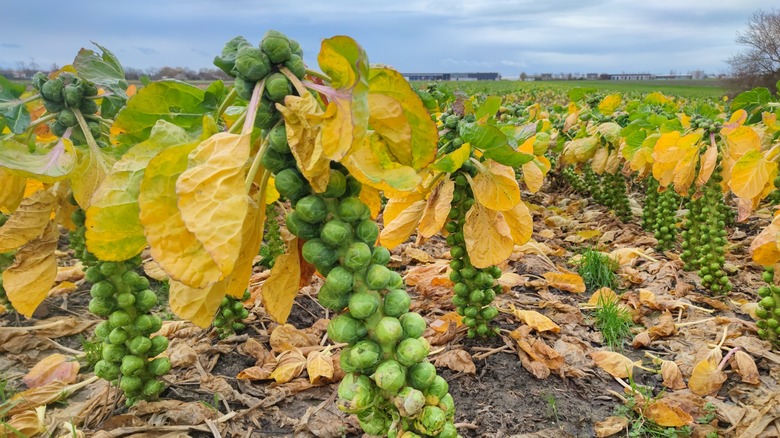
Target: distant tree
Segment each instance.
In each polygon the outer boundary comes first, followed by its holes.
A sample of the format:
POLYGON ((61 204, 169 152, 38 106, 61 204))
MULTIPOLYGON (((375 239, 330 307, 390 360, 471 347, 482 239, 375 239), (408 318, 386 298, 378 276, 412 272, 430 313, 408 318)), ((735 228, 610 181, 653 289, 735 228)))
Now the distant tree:
POLYGON ((525 72, 522 72, 519 77, 521 81, 527 81, 525 80, 529 77, 528 76, 525 72))
POLYGON ((736 43, 747 47, 746 51, 732 57, 728 61, 731 67, 731 87, 739 89, 748 89, 762 86, 777 91, 776 84, 780 77, 780 10, 774 10, 769 11, 759 10, 752 14, 747 23, 747 29, 737 34, 736 43))

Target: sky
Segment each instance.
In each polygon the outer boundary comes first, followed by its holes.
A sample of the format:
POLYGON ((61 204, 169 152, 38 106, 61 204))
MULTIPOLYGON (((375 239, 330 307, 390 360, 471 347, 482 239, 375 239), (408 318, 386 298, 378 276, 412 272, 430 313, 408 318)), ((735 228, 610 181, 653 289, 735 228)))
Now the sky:
POLYGON ((321 40, 336 35, 349 35, 366 50, 370 62, 389 65, 404 73, 435 72, 497 72, 505 76, 546 73, 686 73, 697 69, 714 74, 728 72, 727 59, 745 49, 734 42, 738 31, 743 30, 751 14, 758 9, 770 9, 778 3, 772 0, 497 0, 430 1, 392 0, 379 1, 315 0, 298 1, 228 0, 39 1, 0 0, 3 13, 0 35, 0 67, 13 68, 34 62, 42 69, 70 64, 81 47, 93 48, 91 40, 113 51, 125 66, 143 70, 162 67, 213 68, 212 61, 229 39, 240 34, 258 44, 267 29, 276 29, 299 41, 304 51, 304 61, 314 69, 321 40))

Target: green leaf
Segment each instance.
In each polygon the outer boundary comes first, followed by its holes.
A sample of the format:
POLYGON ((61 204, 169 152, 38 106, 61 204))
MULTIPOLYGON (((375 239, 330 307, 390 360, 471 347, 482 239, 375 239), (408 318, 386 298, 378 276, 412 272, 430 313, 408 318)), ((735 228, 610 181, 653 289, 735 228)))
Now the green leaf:
POLYGON ((517 167, 534 160, 534 155, 523 153, 516 150, 508 144, 504 144, 504 145, 485 151, 483 156, 491 159, 499 163, 512 167, 517 167))
POLYGON ((0 103, 13 101, 19 99, 25 90, 26 86, 22 84, 16 84, 12 82, 0 74, 0 103))
POLYGON ((23 176, 30 176, 44 183, 52 183, 66 178, 74 169, 77 159, 75 151, 70 140, 60 139, 51 150, 45 153, 31 153, 26 145, 12 140, 0 141, 0 165, 15 174, 23 176))
POLYGON ((465 142, 462 146, 454 151, 444 155, 437 160, 429 167, 434 170, 451 173, 459 169, 465 161, 469 159, 471 152, 471 145, 465 142))
POLYGON ((731 103, 731 110, 736 111, 740 109, 744 109, 749 113, 754 113, 754 112, 773 100, 770 92, 767 88, 760 87, 749 91, 744 92, 735 97, 731 103))
POLYGON ((487 115, 494 116, 499 110, 501 106, 502 100, 499 96, 488 96, 484 102, 479 106, 475 115, 477 120, 478 120, 487 115))
POLYGON ((197 132, 201 129, 203 116, 215 110, 215 99, 206 97, 205 91, 197 87, 181 82, 173 80, 166 80, 153 83, 139 91, 127 101, 127 105, 119 112, 112 127, 112 141, 122 145, 139 143, 149 138, 153 126, 160 120, 164 120, 182 128, 191 133, 197 132))
POLYGON ((470 143, 472 147, 484 151, 500 147, 508 144, 507 136, 498 128, 491 125, 471 123, 467 123, 459 126, 459 133, 464 142, 470 143))
POLYGON ((20 103, 5 110, 2 114, 6 124, 13 133, 18 135, 24 133, 30 124, 31 122, 31 116, 25 105, 20 102, 20 103))
POLYGON ((26 130, 31 121, 30 113, 19 98, 24 93, 26 86, 22 84, 15 84, 3 76, 0 76, 0 107, 2 118, 0 118, 0 132, 2 132, 4 126, 8 126, 11 131, 15 134, 21 134, 26 130), (1 119, 5 119, 4 123, 1 119))
POLYGON ((123 69, 118 60, 112 52, 96 43, 92 43, 102 51, 102 56, 89 49, 82 48, 77 55, 73 64, 80 76, 88 81, 107 89, 123 99, 127 98, 125 91, 128 86, 123 69))
POLYGON ((595 88, 573 87, 567 94, 570 100, 575 102, 581 100, 589 94, 596 92, 598 90, 595 88))

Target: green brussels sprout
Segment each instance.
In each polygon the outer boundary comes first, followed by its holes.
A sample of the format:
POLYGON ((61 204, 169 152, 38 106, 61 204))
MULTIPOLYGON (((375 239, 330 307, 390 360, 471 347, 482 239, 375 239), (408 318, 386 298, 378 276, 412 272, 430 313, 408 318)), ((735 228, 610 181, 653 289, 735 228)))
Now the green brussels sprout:
POLYGON ((254 81, 249 81, 239 76, 235 78, 233 86, 236 93, 240 98, 248 101, 252 99, 251 98, 256 82, 254 81))
POLYGON ((83 97, 83 87, 75 84, 69 84, 64 87, 63 94, 64 102, 67 106, 72 107, 78 107, 80 104, 83 97))
POLYGON ((141 358, 137 356, 132 355, 128 355, 123 357, 120 369, 121 373, 125 376, 135 375, 139 370, 143 370, 145 365, 145 361, 141 358))
POLYGON ((355 222, 370 218, 370 212, 368 206, 357 197, 349 197, 340 202, 338 213, 341 219, 347 222, 355 222))
POLYGON ((402 389, 393 399, 393 404, 395 405, 402 417, 412 417, 420 413, 425 405, 425 397, 421 391, 407 386, 402 389))
POLYGON ((424 391, 432 384, 436 376, 436 370, 434 365, 426 361, 414 365, 409 368, 409 380, 412 387, 424 391))
POLYGON ((57 116, 57 122, 66 127, 74 127, 78 125, 78 120, 72 110, 67 109, 63 109, 57 116))
POLYGON ((163 392, 165 388, 164 382, 157 380, 149 380, 145 382, 142 390, 142 394, 147 398, 156 398, 159 394, 163 392))
POLYGON ((255 119, 254 126, 261 129, 270 129, 274 126, 281 120, 281 116, 275 106, 275 103, 263 96, 261 99, 255 119))
POLYGON ((314 238, 305 242, 302 247, 302 257, 308 262, 316 266, 329 266, 334 264, 338 259, 336 252, 322 240, 318 238, 314 238))
POLYGON ((376 246, 373 250, 371 259, 371 263, 375 264, 384 265, 386 266, 389 262, 391 257, 390 251, 386 248, 382 246, 376 246))
POLYGON ((148 371, 156 376, 161 376, 168 373, 171 368, 171 363, 168 357, 164 357, 153 359, 148 365, 148 371))
POLYGON ((345 192, 347 187, 346 183, 347 179, 341 171, 334 169, 330 169, 330 175, 329 180, 325 191, 322 195, 328 198, 337 198, 342 196, 345 192))
POLYGON ((64 89, 65 85, 60 78, 50 80, 46 81, 41 87, 41 95, 46 99, 55 102, 64 102, 64 99, 62 93, 64 89))
POLYGON ((168 348, 169 342, 168 338, 164 336, 156 336, 151 339, 151 347, 148 352, 150 357, 154 357, 162 353, 168 348))
POLYGON ((366 283, 369 288, 373 290, 381 290, 385 288, 391 279, 391 271, 385 266, 377 264, 373 264, 368 267, 366 275, 366 283))
POLYGON ((402 289, 395 289, 386 294, 384 298, 384 305, 383 310, 386 315, 397 318, 408 312, 411 303, 411 299, 406 291, 402 289))
POLYGON ((329 338, 336 342, 342 342, 350 344, 353 344, 364 337, 367 331, 365 324, 361 321, 345 313, 337 316, 329 323, 327 330, 329 338))
POLYGON ((399 317, 403 332, 403 336, 406 338, 419 338, 424 333, 426 326, 426 322, 422 316, 415 312, 410 312, 404 314, 399 317))
POLYGON ((369 370, 378 364, 382 356, 382 349, 378 344, 370 340, 365 339, 358 342, 353 346, 351 347, 349 355, 349 363, 353 366, 360 370, 369 370))
POLYGON ((120 367, 114 362, 112 362, 101 359, 95 364, 94 369, 95 375, 103 379, 108 381, 112 381, 118 378, 120 373, 120 367))
POLYGON ((449 390, 449 386, 446 380, 442 377, 437 375, 431 384, 424 392, 426 396, 430 396, 435 397, 435 403, 428 402, 427 404, 438 405, 440 400, 447 395, 449 390))
POLYGON ((117 305, 116 300, 112 297, 105 298, 92 298, 89 303, 88 307, 90 312, 96 315, 101 316, 108 316, 115 310, 117 305))
POLYGON ((383 345, 393 345, 403 338, 403 330, 399 320, 397 318, 389 316, 383 316, 377 323, 374 329, 374 334, 376 341, 383 345))
POLYGON ((142 390, 143 385, 143 381, 139 377, 131 376, 124 376, 120 381, 119 385, 123 392, 127 394, 137 393, 142 390))
POLYGON ((358 240, 363 242, 369 245, 373 245, 376 242, 379 235, 379 229, 377 225, 374 221, 369 219, 366 219, 359 222, 355 227, 355 236, 358 240))
POLYGON ((129 292, 124 292, 126 293, 121 293, 116 296, 117 303, 119 307, 124 308, 129 308, 133 306, 135 302, 136 298, 133 294, 129 292))
POLYGON ((38 71, 33 75, 32 79, 32 83, 33 87, 37 90, 40 91, 44 83, 48 81, 49 79, 47 75, 43 72, 42 71, 38 71))
POLYGON ((379 296, 376 292, 360 292, 352 295, 349 299, 348 303, 350 315, 354 318, 359 319, 365 319, 371 317, 378 309, 381 304, 381 300, 379 296))
POLYGON ((304 240, 309 240, 314 239, 320 235, 320 227, 321 226, 309 223, 301 219, 297 211, 295 211, 286 216, 286 224, 289 231, 293 234, 304 240))
POLYGON ((302 57, 294 53, 293 53, 288 60, 284 62, 284 66, 299 79, 303 79, 305 75, 306 71, 306 67, 302 57))
POLYGON ((391 423, 391 421, 387 414, 382 410, 377 408, 375 409, 371 408, 357 413, 357 417, 360 425, 363 430, 367 435, 376 436, 385 435, 389 428, 391 423))
POLYGON ((106 278, 101 273, 99 267, 95 266, 90 266, 85 272, 85 278, 87 282, 93 283, 97 283, 106 278))
POLYGON ((149 351, 151 347, 151 340, 145 336, 139 335, 127 342, 127 346, 130 352, 134 354, 139 355, 143 354, 149 351))
POLYGON ((116 345, 121 345, 125 343, 128 339, 128 332, 121 327, 116 327, 109 333, 108 338, 109 343, 116 345))
POLYGON ((339 355, 339 363, 342 370, 346 373, 353 373, 359 371, 355 366, 350 363, 350 357, 351 347, 347 346, 342 349, 339 355))
POLYGON ((774 275, 772 272, 764 271, 762 274, 762 280, 768 283, 772 283, 774 279, 774 275))
POLYGON ((94 284, 93 284, 90 290, 90 295, 94 298, 108 298, 113 297, 116 291, 112 283, 108 281, 100 281, 94 284))
MULTIPOLYGON (((59 137, 63 137, 67 129, 67 127, 57 121, 54 121, 50 126, 50 130, 52 134, 53 135, 59 137)), ((80 226, 84 224, 83 223, 81 224, 75 224, 80 226)))
POLYGON ((250 46, 243 46, 237 52, 233 73, 238 77, 240 77, 250 82, 256 82, 267 76, 271 71, 270 59, 258 48, 250 46))
POLYGON ((377 395, 375 386, 371 379, 362 374, 348 373, 344 377, 339 385, 337 392, 339 397, 338 407, 343 411, 349 413, 355 413, 363 411, 375 404, 377 395))
POLYGON ((371 258, 371 250, 369 246, 362 242, 352 242, 347 249, 341 261, 342 265, 349 269, 353 270, 353 271, 365 268, 369 265, 371 258))
POLYGON ((286 96, 291 95, 292 93, 292 86, 287 77, 281 73, 273 73, 266 78, 265 85, 265 96, 271 101, 279 103, 283 103, 286 96))
POLYGON ((486 320, 488 320, 488 321, 493 319, 497 316, 499 312, 497 308, 493 306, 490 306, 483 308, 480 312, 481 317, 486 320))
POLYGON ((95 336, 101 339, 107 339, 113 329, 108 321, 103 321, 97 325, 95 329, 95 336))
POLYGON ((282 64, 291 58, 292 53, 290 41, 286 35, 274 30, 267 31, 262 40, 260 46, 262 50, 268 57, 273 64, 282 64))
POLYGON ((321 197, 317 195, 310 195, 302 198, 296 203, 295 208, 296 212, 300 215, 301 219, 312 224, 316 224, 324 221, 328 213, 327 205, 321 197))
POLYGON ((447 420, 452 421, 454 418, 455 408, 455 404, 453 398, 451 394, 447 394, 441 398, 438 406, 445 414, 447 420))
POLYGON ((291 152, 288 142, 285 124, 282 123, 273 127, 269 133, 269 143, 270 149, 274 150, 279 153, 286 154, 291 152))
POLYGON ((341 293, 347 293, 352 291, 354 280, 352 273, 348 270, 340 266, 335 266, 328 274, 326 278, 325 284, 328 284, 328 287, 334 289, 334 291, 341 293))
POLYGON ((394 360, 385 360, 378 365, 373 376, 374 381, 378 387, 392 393, 396 393, 406 384, 406 368, 396 361, 394 360))
POLYGON ((319 302, 322 306, 335 311, 340 311, 348 305, 351 293, 347 292, 341 292, 336 290, 326 283, 321 287, 317 297, 319 302))
POLYGON ((136 272, 132 270, 128 270, 122 274, 122 281, 129 286, 133 288, 141 281, 141 275, 136 272))
POLYGON ((275 180, 275 187, 281 195, 290 198, 308 189, 308 184, 300 173, 295 168, 289 168, 277 173, 275 180))
POLYGON ((116 262, 102 262, 99 267, 101 274, 106 277, 110 277, 116 274, 119 274, 122 269, 122 265, 116 262))
POLYGON ((109 317, 109 321, 113 327, 118 327, 125 326, 130 324, 132 320, 131 316, 129 315, 127 311, 121 309, 119 310, 113 311, 109 317))
POLYGON ((270 171, 275 174, 286 168, 294 166, 295 161, 293 155, 290 153, 280 153, 272 149, 267 149, 261 160, 261 164, 270 171))
POLYGON ((219 68, 231 76, 235 76, 234 69, 239 47, 250 46, 252 45, 242 36, 237 36, 227 42, 223 48, 220 56, 215 57, 213 63, 219 68))
POLYGON ((446 422, 446 415, 439 407, 433 406, 425 406, 420 414, 415 421, 415 429, 427 435, 438 435, 442 430, 446 422))
POLYGON ((395 353, 397 361, 403 365, 409 367, 425 359, 430 351, 430 347, 427 341, 423 338, 405 338, 397 345, 395 353))
POLYGON ((133 325, 138 329, 145 332, 150 330, 152 328, 153 324, 151 315, 146 314, 142 314, 137 316, 133 322, 133 325))
POLYGON ((157 296, 154 291, 147 289, 137 292, 136 297, 136 308, 141 312, 147 312, 158 304, 158 300, 157 296))
POLYGON ((320 236, 325 243, 331 246, 336 247, 351 240, 352 238, 352 229, 350 225, 342 221, 334 219, 327 222, 323 227, 320 236))
POLYGON ((106 361, 120 363, 122 359, 127 354, 127 350, 124 345, 104 344, 102 348, 102 359, 106 361))
POLYGON ((776 305, 774 298, 771 296, 767 296, 763 298, 762 299, 759 303, 760 306, 768 310, 769 310, 773 309, 776 305))
MULTIPOLYGON (((292 53, 293 54, 297 55, 302 58, 303 58, 303 51, 300 45, 297 41, 293 39, 289 39, 290 48, 292 53)), ((777 184, 780 186, 780 183, 777 184)))
POLYGON ((457 438, 458 434, 457 435, 457 430, 455 426, 452 422, 447 422, 442 428, 440 432, 436 436, 436 438, 457 438))
POLYGON ((351 175, 348 175, 346 181, 346 187, 345 196, 358 197, 362 189, 362 183, 361 183, 351 175))

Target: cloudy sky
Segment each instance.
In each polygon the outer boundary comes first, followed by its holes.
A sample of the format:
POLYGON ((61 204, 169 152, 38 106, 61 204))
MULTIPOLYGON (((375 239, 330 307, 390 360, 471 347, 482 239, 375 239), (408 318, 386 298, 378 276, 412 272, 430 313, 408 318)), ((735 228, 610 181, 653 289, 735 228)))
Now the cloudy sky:
POLYGON ((70 63, 78 50, 94 41, 112 50, 125 66, 143 69, 166 66, 212 67, 212 60, 228 39, 240 34, 258 43, 266 29, 278 29, 301 42, 307 64, 315 65, 321 39, 340 34, 352 36, 365 48, 371 62, 391 65, 403 72, 443 72, 490 71, 509 76, 549 72, 646 72, 664 74, 673 70, 681 74, 698 68, 710 73, 727 72, 726 60, 743 49, 734 43, 736 33, 743 28, 752 12, 760 8, 770 9, 777 1, 769 0, 471 0, 456 1, 402 0, 307 0, 303 1, 233 0, 168 0, 100 1, 73 0, 47 2, 32 0, 5 2, 0 35, 0 67, 17 67, 20 62, 37 64, 42 68, 70 63))

